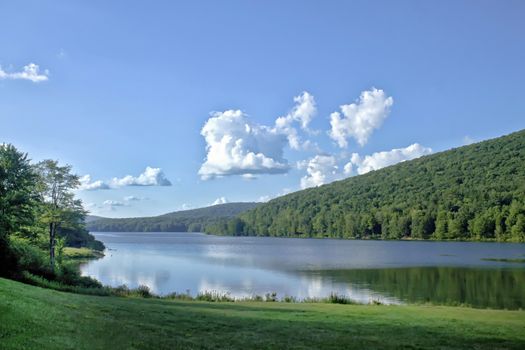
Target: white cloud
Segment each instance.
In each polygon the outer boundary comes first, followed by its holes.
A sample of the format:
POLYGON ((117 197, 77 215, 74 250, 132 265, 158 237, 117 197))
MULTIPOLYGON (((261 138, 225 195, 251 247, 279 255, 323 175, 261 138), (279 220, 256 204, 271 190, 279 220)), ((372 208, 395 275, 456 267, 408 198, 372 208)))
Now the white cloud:
POLYGON ((273 199, 278 197, 283 196, 292 192, 293 190, 290 188, 283 188, 279 193, 272 195, 264 195, 259 197, 256 201, 257 202, 267 202, 273 199))
POLYGON ((348 162, 348 163, 344 165, 343 170, 343 171, 346 176, 350 176, 353 172, 353 166, 352 162, 348 162))
POLYGON ((181 207, 182 210, 188 210, 193 208, 193 206, 189 204, 185 203, 183 203, 181 207))
POLYGON ((61 48, 57 54, 58 55, 56 55, 58 59, 63 59, 67 58, 68 55, 66 51, 62 48, 61 48))
POLYGON ((464 136, 463 141, 463 145, 469 145, 476 142, 473 138, 467 135, 468 136, 464 136))
POLYGON ((356 165, 358 174, 364 174, 370 171, 379 169, 404 161, 413 159, 432 153, 432 149, 430 148, 424 147, 417 143, 415 143, 405 148, 393 149, 389 151, 377 152, 370 155, 366 155, 365 157, 361 157, 356 153, 353 154, 349 163, 344 166, 345 174, 350 176, 352 167, 356 165), (348 173, 347 170, 351 170, 348 173))
POLYGON ((110 189, 109 185, 100 180, 95 181, 91 182, 91 176, 89 175, 84 175, 79 178, 80 183, 79 190, 93 190, 110 189))
POLYGON ((130 196, 126 196, 124 197, 124 201, 128 202, 135 201, 140 201, 146 198, 141 197, 138 197, 131 195, 130 196))
POLYGON ((160 168, 153 168, 148 166, 143 173, 136 177, 129 175, 125 176, 122 178, 113 178, 112 185, 116 187, 129 186, 172 186, 171 182, 166 178, 164 174, 160 168))
POLYGON ((29 80, 35 83, 49 80, 49 71, 45 70, 41 74, 39 66, 33 63, 29 63, 28 65, 24 66, 22 71, 16 72, 5 72, 0 65, 0 80, 6 79, 15 80, 29 80))
POLYGON ((275 198, 269 195, 264 195, 260 197, 259 197, 257 201, 258 202, 267 202, 273 198, 275 198))
POLYGON ((276 119, 275 124, 275 130, 286 135, 290 146, 293 149, 298 150, 302 148, 305 149, 313 147, 311 141, 302 142, 297 129, 293 125, 294 122, 298 122, 303 130, 310 132, 309 128, 309 124, 317 112, 314 96, 305 91, 301 95, 294 97, 294 101, 296 104, 290 112, 286 116, 282 116, 276 119))
POLYGON ((338 168, 336 158, 331 155, 316 155, 316 156, 306 161, 298 162, 298 169, 306 169, 307 174, 301 178, 301 188, 316 187, 335 180, 341 177, 338 173, 338 168))
POLYGON ((257 179, 257 175, 256 177, 255 175, 248 173, 242 175, 242 178, 246 180, 253 180, 257 179))
POLYGON ((359 99, 354 103, 340 106, 341 112, 333 112, 330 117, 331 130, 329 135, 342 149, 348 145, 347 139, 350 137, 354 138, 361 146, 365 145, 373 131, 379 128, 388 115, 393 104, 393 97, 387 97, 383 90, 374 89, 362 92, 359 99))
POLYGON ((318 155, 308 160, 298 162, 298 169, 306 169, 306 175, 300 179, 301 188, 315 187, 348 177, 357 174, 361 175, 373 170, 377 170, 401 162, 417 158, 432 153, 432 149, 424 147, 416 143, 405 148, 393 149, 389 151, 377 152, 363 157, 356 153, 352 154, 349 161, 341 167, 338 164, 338 159, 333 155, 318 155))
POLYGON ((220 197, 218 198, 210 205, 214 206, 213 205, 225 204, 229 202, 226 197, 220 197))
POLYGON ((283 149, 286 143, 286 136, 269 127, 250 122, 245 114, 239 110, 229 110, 213 113, 201 130, 201 135, 205 137, 207 154, 205 161, 199 170, 199 174, 204 180, 220 176, 252 174, 263 174, 286 173, 289 169, 288 163, 283 157, 283 149))
POLYGON ((105 206, 108 210, 112 211, 116 210, 117 207, 121 207, 126 206, 126 203, 120 201, 112 200, 106 200, 103 202, 103 206, 105 206))

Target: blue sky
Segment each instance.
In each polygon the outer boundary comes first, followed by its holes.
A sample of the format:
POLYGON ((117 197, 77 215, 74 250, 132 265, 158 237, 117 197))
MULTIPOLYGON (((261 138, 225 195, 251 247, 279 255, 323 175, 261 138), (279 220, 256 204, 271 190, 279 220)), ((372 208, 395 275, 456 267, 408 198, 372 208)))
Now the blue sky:
POLYGON ((0 142, 12 143, 36 161, 50 157, 72 165, 85 182, 78 195, 94 214, 114 217, 150 215, 211 204, 216 201, 253 201, 359 174, 403 160, 524 129, 523 83, 525 79, 525 2, 519 1, 230 1, 2 1, 0 5, 0 142))

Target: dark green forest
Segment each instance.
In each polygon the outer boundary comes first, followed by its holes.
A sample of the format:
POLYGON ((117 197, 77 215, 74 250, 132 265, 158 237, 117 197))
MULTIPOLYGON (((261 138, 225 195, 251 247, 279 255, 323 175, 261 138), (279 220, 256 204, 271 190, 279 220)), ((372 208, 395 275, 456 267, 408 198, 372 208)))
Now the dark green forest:
POLYGON ((106 232, 204 232, 210 227, 220 224, 226 224, 229 220, 246 211, 256 207, 259 203, 246 202, 244 203, 232 203, 220 204, 208 207, 174 212, 158 216, 152 217, 122 218, 118 219, 112 218, 91 217, 86 221, 87 227, 90 231, 106 232))
POLYGON ((315 188, 308 189, 277 198, 244 213, 226 223, 220 223, 206 230, 213 234, 301 237, 321 237, 375 239, 412 239, 525 241, 525 129, 509 135, 423 157, 315 188))

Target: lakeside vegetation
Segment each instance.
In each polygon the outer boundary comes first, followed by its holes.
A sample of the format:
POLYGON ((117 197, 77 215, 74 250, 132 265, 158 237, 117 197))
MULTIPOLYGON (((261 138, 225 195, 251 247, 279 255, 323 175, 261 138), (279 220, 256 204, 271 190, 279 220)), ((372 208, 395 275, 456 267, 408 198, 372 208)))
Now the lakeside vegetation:
POLYGON ((79 177, 71 173, 71 166, 62 166, 55 160, 45 160, 35 164, 29 160, 28 155, 17 150, 14 146, 7 144, 0 144, 0 276, 27 281, 27 276, 34 276, 48 281, 71 286, 101 286, 98 282, 86 277, 81 277, 78 270, 78 258, 89 258, 100 257, 105 247, 102 242, 96 240, 85 227, 85 218, 86 214, 81 201, 75 198, 74 191, 79 185, 79 177))
POLYGON ((502 262, 514 263, 518 263, 522 264, 525 263, 525 257, 524 259, 520 258, 512 258, 514 259, 508 258, 482 258, 481 260, 487 261, 502 262))
POLYGON ((218 348, 241 349, 297 349, 312 348, 335 349, 385 349, 408 348, 430 349, 434 348, 453 349, 522 349, 525 345, 525 313, 520 311, 485 310, 448 307, 310 304, 266 303, 215 303, 192 301, 88 296, 54 291, 0 279, 0 337, 3 349, 53 349, 60 348, 93 349, 109 348, 118 349, 157 349, 218 348))
POLYGON ((374 239, 488 240, 525 242, 525 129, 502 137, 423 157, 319 187, 296 192, 272 200, 240 215, 226 223, 220 223, 210 228, 209 233, 227 235, 246 235, 292 237, 318 237, 374 239))
POLYGON ((229 203, 214 205, 209 207, 179 211, 152 217, 122 218, 113 218, 91 217, 86 221, 87 229, 91 231, 108 232, 204 232, 214 225, 225 222, 248 210, 255 208, 260 203, 248 202, 242 202, 238 203, 229 203))

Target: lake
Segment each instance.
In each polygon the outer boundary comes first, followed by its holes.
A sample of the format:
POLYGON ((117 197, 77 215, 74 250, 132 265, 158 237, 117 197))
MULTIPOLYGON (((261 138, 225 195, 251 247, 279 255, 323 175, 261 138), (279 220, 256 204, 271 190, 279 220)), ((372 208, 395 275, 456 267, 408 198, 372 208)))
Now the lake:
POLYGON ((499 243, 395 241, 274 238, 270 237, 228 237, 191 233, 129 233, 95 232, 96 238, 104 242, 107 248, 105 258, 90 261, 81 266, 82 275, 93 277, 109 286, 126 285, 131 288, 146 284, 155 293, 163 295, 173 292, 196 294, 208 291, 227 293, 236 298, 276 292, 278 297, 291 296, 301 299, 326 297, 333 292, 349 297, 357 302, 368 303, 374 300, 389 304, 424 302, 448 304, 466 304, 478 307, 517 309, 525 307, 525 264, 482 260, 487 258, 525 259, 525 244, 499 243))

